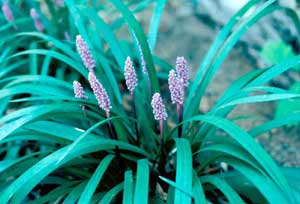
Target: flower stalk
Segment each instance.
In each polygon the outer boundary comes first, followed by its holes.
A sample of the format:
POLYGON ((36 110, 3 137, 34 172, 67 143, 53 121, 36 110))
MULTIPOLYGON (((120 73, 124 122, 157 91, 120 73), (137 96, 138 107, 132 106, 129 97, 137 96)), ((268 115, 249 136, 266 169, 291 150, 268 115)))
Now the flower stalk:
MULTIPOLYGON (((135 118, 137 119, 136 111, 136 107, 134 99, 134 90, 137 85, 137 78, 135 70, 133 66, 133 63, 130 57, 128 56, 125 62, 124 71, 125 80, 126 84, 127 87, 130 92, 131 97, 133 105, 134 117, 135 118)), ((139 147, 140 145, 140 138, 139 134, 137 121, 135 121, 135 126, 137 141, 139 147)))
POLYGON ((166 120, 168 115, 167 114, 166 110, 161 97, 159 93, 155 93, 152 98, 151 104, 153 111, 154 119, 158 121, 159 121, 160 140, 161 152, 160 156, 160 160, 158 168, 161 171, 159 172, 163 172, 165 171, 164 168, 166 156, 166 154, 164 146, 164 138, 163 134, 164 126, 164 120, 166 120))
MULTIPOLYGON (((106 114, 106 118, 109 119, 110 117, 110 109, 112 108, 110 104, 110 100, 106 91, 102 85, 98 80, 96 77, 95 73, 92 71, 90 72, 89 73, 88 78, 90 85, 97 100, 100 108, 104 110, 106 114)), ((115 129, 110 119, 108 122, 108 125, 109 135, 112 140, 117 140, 117 137, 115 129)), ((115 148, 115 153, 121 163, 119 147, 117 145, 115 148)))
POLYGON ((178 137, 179 139, 182 135, 182 125, 179 123, 182 123, 183 119, 183 108, 185 92, 185 86, 186 88, 189 84, 189 70, 187 64, 187 62, 184 57, 177 57, 176 62, 176 68, 178 84, 179 84, 179 88, 181 91, 181 95, 182 99, 181 103, 177 103, 177 107, 178 123, 180 124, 178 127, 178 137))
MULTIPOLYGON (((173 104, 176 104, 177 113, 178 123, 179 125, 182 121, 182 113, 183 107, 184 93, 184 89, 181 82, 177 75, 176 76, 175 70, 170 70, 169 75, 168 81, 170 93, 171 95, 171 100, 173 104)), ((178 127, 178 137, 179 139, 182 135, 182 127, 180 124, 178 127)))

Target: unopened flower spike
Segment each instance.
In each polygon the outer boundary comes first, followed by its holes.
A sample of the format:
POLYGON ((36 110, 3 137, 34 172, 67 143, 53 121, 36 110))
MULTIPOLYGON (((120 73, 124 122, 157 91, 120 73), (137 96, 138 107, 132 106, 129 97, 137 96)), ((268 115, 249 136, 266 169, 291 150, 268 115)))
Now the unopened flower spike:
POLYGON ((106 91, 102 85, 98 80, 96 77, 94 72, 89 72, 88 78, 90 85, 97 100, 100 107, 101 108, 105 111, 108 116, 111 108, 112 108, 110 104, 110 100, 106 91))
MULTIPOLYGON (((88 99, 88 97, 87 97, 81 84, 77 81, 73 81, 73 87, 75 98, 84 99, 88 99)), ((86 107, 84 105, 80 105, 80 106, 82 109, 84 116, 86 116, 86 107)))
POLYGON ((151 105, 153 109, 154 119, 159 121, 164 120, 166 120, 168 115, 167 114, 165 107, 165 105, 164 105, 161 97, 159 93, 155 93, 152 98, 151 105))
POLYGON ((71 38, 68 32, 66 30, 64 33, 64 36, 67 41, 71 41, 71 38))
POLYGON ((171 93, 171 100, 173 104, 178 104, 182 105, 183 103, 183 90, 176 75, 175 70, 170 70, 169 75, 168 81, 170 93, 171 93))
POLYGON ((80 55, 85 67, 91 72, 95 71, 94 70, 95 65, 95 61, 92 55, 90 50, 87 45, 87 44, 84 40, 81 35, 77 35, 76 38, 76 43, 77 49, 80 55))
POLYGON ((55 0, 55 3, 57 7, 63 7, 64 5, 64 0, 55 0))
POLYGON ((137 86, 137 78, 135 70, 133 66, 133 64, 130 57, 128 56, 125 63, 124 72, 126 83, 126 85, 131 94, 132 95, 133 95, 135 87, 137 86))
POLYGON ((10 22, 14 21, 14 17, 11 9, 7 2, 5 2, 2 6, 2 11, 7 21, 10 22))
POLYGON ((188 86, 189 82, 188 83, 189 77, 189 72, 188 68, 187 63, 184 57, 177 57, 176 62, 176 70, 178 79, 179 79, 183 86, 188 86))
POLYGON ((74 93, 75 97, 81 99, 88 99, 88 97, 87 97, 81 84, 79 83, 81 82, 75 81, 73 83, 74 93))
POLYGON ((34 8, 31 8, 30 13, 31 16, 34 22, 35 27, 38 31, 42 32, 44 29, 44 27, 41 21, 40 20, 39 14, 37 12, 34 8))
POLYGON ((144 74, 148 76, 148 71, 146 67, 146 64, 143 53, 142 54, 142 50, 140 44, 138 43, 139 50, 141 61, 142 70, 144 74))

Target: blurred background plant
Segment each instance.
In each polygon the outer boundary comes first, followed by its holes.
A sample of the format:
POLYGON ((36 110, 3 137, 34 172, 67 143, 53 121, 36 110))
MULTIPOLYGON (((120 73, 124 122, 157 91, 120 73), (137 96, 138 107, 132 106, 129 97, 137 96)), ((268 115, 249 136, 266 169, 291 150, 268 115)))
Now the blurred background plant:
MULTIPOLYGON (((296 8, 275 0, 263 1, 253 0, 234 7, 229 17, 221 17, 221 22, 211 14, 201 13, 213 1, 169 1, 163 0, 123 1, 119 0, 101 1, 1 1, 2 12, 0 22, 0 87, 0 125, 0 203, 122 203, 126 204, 163 203, 178 204, 187 203, 279 203, 300 203, 299 168, 280 167, 257 141, 259 137, 272 132, 274 128, 299 124, 300 114, 296 108, 300 94, 298 85, 282 85, 280 77, 288 78, 299 69, 299 39, 297 32, 299 21, 296 8), (191 81, 185 91, 182 122, 178 124, 176 105, 171 103, 171 97, 168 88, 168 75, 170 70, 176 68, 176 56, 185 56, 190 72, 191 81), (281 28, 291 28, 290 38, 261 44, 263 33, 251 30, 260 26, 267 28, 270 24, 265 20, 269 15, 278 24, 276 12, 285 12, 281 28), (91 69, 106 91, 111 107, 101 110, 89 84, 88 73, 91 69), (154 120, 151 104, 152 94, 160 92, 168 117, 163 126, 154 120), (88 70, 82 58, 82 52, 76 46, 76 35, 83 38, 95 64, 88 70), (135 69, 138 83, 134 90, 127 91, 123 69, 130 65, 135 69), (77 88, 81 83, 86 95, 74 95, 73 80, 77 88), (275 101, 278 105, 275 117, 273 111, 265 102, 275 101), (269 116, 253 107, 270 110, 269 116), (232 55, 245 61, 238 63, 232 60, 232 55), (215 98, 208 102, 210 94, 215 98), (127 59, 127 55, 132 61, 132 65, 127 59)), ((212 8, 222 10, 224 3, 212 8)), ((271 28, 265 30, 268 36, 271 28)))

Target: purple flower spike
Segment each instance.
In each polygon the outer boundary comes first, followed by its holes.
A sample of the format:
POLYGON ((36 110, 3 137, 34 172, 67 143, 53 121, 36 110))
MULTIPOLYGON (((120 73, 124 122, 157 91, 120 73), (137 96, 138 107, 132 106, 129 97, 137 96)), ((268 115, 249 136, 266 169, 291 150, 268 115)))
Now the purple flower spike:
POLYGON ((81 35, 77 35, 76 38, 76 43, 77 49, 80 55, 85 67, 91 72, 95 71, 94 70, 95 65, 95 61, 86 43, 82 37, 81 35))
POLYGON ((171 93, 171 99, 173 104, 178 104, 182 105, 183 103, 183 91, 182 87, 181 87, 177 77, 176 76, 175 70, 170 70, 169 75, 168 81, 170 93, 171 93))
POLYGON ((88 98, 85 94, 84 90, 82 86, 78 81, 74 81, 73 83, 74 93, 75 97, 81 99, 88 99, 88 98))
POLYGON ((96 77, 94 72, 89 72, 88 78, 90 85, 97 100, 100 107, 101 108, 108 113, 109 113, 110 109, 112 108, 110 104, 110 100, 108 96, 106 91, 102 85, 98 80, 96 77))
POLYGON ((156 120, 163 121, 161 120, 166 120, 168 115, 167 115, 166 111, 165 106, 163 103, 162 99, 159 93, 155 93, 152 98, 151 105, 153 109, 154 119, 156 120))
POLYGON ((181 83, 183 83, 183 86, 188 86, 189 82, 188 83, 189 77, 189 71, 187 65, 187 63, 184 57, 177 57, 176 62, 176 68, 177 76, 181 83))
POLYGON ((127 87, 131 94, 132 96, 134 91, 134 90, 137 85, 137 78, 135 70, 133 66, 133 64, 130 57, 128 56, 125 63, 124 72, 126 83, 127 87))
POLYGON ((30 14, 34 22, 35 27, 38 31, 42 32, 44 29, 44 27, 41 21, 40 20, 39 15, 35 9, 33 7, 30 11, 30 14))
POLYGON ((5 17, 8 22, 10 22, 14 21, 14 17, 11 9, 7 3, 4 3, 2 7, 2 10, 5 17))

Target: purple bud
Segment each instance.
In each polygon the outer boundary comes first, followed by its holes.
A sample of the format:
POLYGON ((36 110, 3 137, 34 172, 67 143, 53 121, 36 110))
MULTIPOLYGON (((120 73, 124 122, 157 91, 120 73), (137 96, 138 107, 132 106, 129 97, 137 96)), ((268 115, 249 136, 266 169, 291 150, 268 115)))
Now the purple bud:
POLYGON ((39 15, 35 9, 33 7, 30 11, 30 14, 34 22, 35 27, 38 31, 42 32, 44 29, 44 27, 41 21, 40 20, 39 15))
POLYGON ((146 64, 143 53, 142 54, 142 50, 140 44, 138 43, 139 50, 141 61, 142 70, 144 74, 148 76, 148 71, 146 67, 146 64))
POLYGON ((168 81, 170 93, 171 93, 171 98, 173 105, 174 103, 182 105, 183 103, 183 89, 177 77, 176 76, 175 70, 170 70, 169 75, 168 81))
POLYGON ((14 21, 14 17, 11 9, 7 3, 4 3, 2 7, 2 10, 5 17, 8 22, 10 22, 14 21))
POLYGON ((74 81, 73 84, 74 94, 76 98, 83 99, 88 99, 88 98, 85 94, 84 90, 82 86, 78 81, 74 81))
POLYGON ((157 120, 166 120, 168 115, 167 115, 166 111, 165 106, 163 103, 162 99, 159 93, 155 93, 152 98, 151 105, 153 109, 154 119, 157 120))
POLYGON ((30 13, 31 17, 34 19, 35 19, 39 18, 39 16, 37 12, 34 8, 31 8, 30 13))
POLYGON ((77 49, 86 68, 91 72, 95 71, 94 70, 95 65, 95 61, 86 43, 83 39, 81 35, 77 35, 76 38, 76 43, 77 49))
POLYGON ((89 72, 88 78, 90 85, 97 100, 100 107, 101 108, 108 113, 109 113, 110 109, 112 108, 110 104, 110 100, 108 96, 106 91, 102 85, 98 80, 96 77, 94 72, 89 72))
POLYGON ((57 7, 63 7, 64 3, 64 0, 55 0, 55 3, 57 7))
POLYGON ((131 94, 132 95, 133 95, 134 89, 137 85, 137 78, 135 70, 133 66, 133 64, 130 57, 128 56, 125 63, 124 72, 126 83, 127 87, 131 94))
POLYGON ((176 62, 176 68, 177 76, 181 83, 183 83, 183 86, 188 86, 189 82, 188 83, 189 77, 189 71, 187 65, 187 63, 184 57, 177 57, 176 62))
POLYGON ((67 41, 71 41, 71 39, 69 34, 66 30, 64 33, 64 36, 67 41))
POLYGON ((134 32, 133 34, 134 38, 137 43, 138 49, 140 56, 140 60, 142 68, 143 73, 148 76, 148 71, 146 67, 146 64, 143 53, 142 54, 142 49, 138 40, 134 32))

